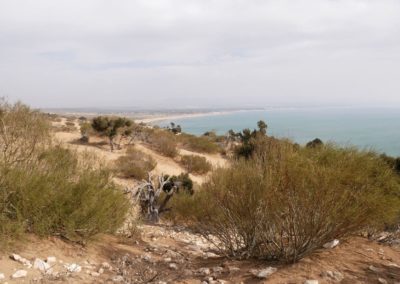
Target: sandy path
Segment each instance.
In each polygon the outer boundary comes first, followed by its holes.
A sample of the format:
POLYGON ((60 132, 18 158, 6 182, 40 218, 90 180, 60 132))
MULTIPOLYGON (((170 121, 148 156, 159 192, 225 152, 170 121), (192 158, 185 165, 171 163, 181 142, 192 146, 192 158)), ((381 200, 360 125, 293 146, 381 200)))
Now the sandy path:
MULTIPOLYGON (((91 137, 91 144, 88 145, 76 144, 76 142, 80 137, 80 133, 77 131, 73 132, 55 132, 55 139, 64 145, 72 149, 76 149, 78 151, 87 151, 92 152, 102 159, 107 162, 113 162, 125 153, 125 150, 116 150, 112 152, 108 150, 108 145, 102 146, 95 146, 92 144, 104 141, 101 138, 91 137)), ((146 146, 140 143, 135 144, 136 149, 153 157, 157 161, 157 165, 153 173, 158 175, 163 173, 173 175, 178 175, 185 172, 185 171, 176 161, 171 158, 163 156, 152 150, 146 146)), ((179 149, 179 154, 184 155, 196 155, 204 157, 215 167, 226 167, 228 162, 219 155, 202 154, 182 149, 179 149)), ((202 184, 207 179, 207 175, 196 175, 190 174, 190 176, 195 183, 202 184)), ((131 185, 133 183, 124 179, 115 178, 116 182, 125 186, 131 185)))

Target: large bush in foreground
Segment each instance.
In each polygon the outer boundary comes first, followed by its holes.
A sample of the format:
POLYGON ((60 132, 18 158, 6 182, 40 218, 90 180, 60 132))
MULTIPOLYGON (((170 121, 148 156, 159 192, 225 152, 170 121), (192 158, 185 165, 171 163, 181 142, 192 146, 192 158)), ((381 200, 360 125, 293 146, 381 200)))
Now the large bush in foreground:
POLYGON ((214 241, 217 247, 226 255, 242 258, 253 257, 291 262, 298 260, 332 239, 346 236, 369 226, 378 226, 392 221, 399 212, 399 180, 390 168, 374 153, 360 152, 354 149, 341 149, 328 145, 313 149, 298 148, 287 142, 266 138, 261 140, 255 156, 248 161, 240 160, 235 162, 231 168, 218 170, 213 173, 211 178, 192 198, 188 198, 181 215, 179 206, 175 208, 179 220, 185 219, 208 238, 210 234, 216 237, 214 241))
POLYGON ((49 127, 43 115, 30 109, 22 104, 10 105, 3 102, 0 106, 0 121, 3 127, 0 136, 2 151, 0 158, 0 245, 7 241, 15 239, 19 233, 30 232, 43 236, 48 235, 56 235, 75 240, 84 240, 98 233, 115 231, 122 223, 128 208, 128 203, 121 191, 112 183, 110 173, 94 156, 82 153, 80 154, 51 144, 50 139, 49 127))

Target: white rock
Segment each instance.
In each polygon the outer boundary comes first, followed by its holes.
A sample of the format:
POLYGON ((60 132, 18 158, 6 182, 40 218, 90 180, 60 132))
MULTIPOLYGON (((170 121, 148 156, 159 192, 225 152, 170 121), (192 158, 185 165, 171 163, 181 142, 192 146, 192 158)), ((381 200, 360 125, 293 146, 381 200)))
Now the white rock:
POLYGON ((100 275, 100 273, 96 272, 90 272, 90 275, 94 277, 99 277, 100 275))
POLYGON ((215 258, 220 257, 216 254, 211 252, 207 252, 203 254, 203 256, 205 259, 210 258, 215 258))
POLYGON ((32 266, 31 262, 28 260, 24 258, 17 254, 13 254, 9 257, 12 259, 23 264, 23 265, 28 267, 29 268, 33 267, 32 266))
POLYGON ((98 271, 98 273, 103 274, 104 273, 104 269, 102 268, 101 267, 98 271))
POLYGON ((67 270, 67 271, 72 273, 76 272, 77 273, 81 272, 82 268, 81 266, 75 263, 71 263, 73 264, 67 264, 64 266, 67 270))
POLYGON ((265 278, 269 277, 269 276, 277 271, 277 268, 271 267, 267 267, 267 268, 259 270, 254 269, 250 271, 252 274, 258 278, 265 278))
POLYGON ((386 265, 388 266, 398 268, 400 268, 400 266, 398 264, 391 262, 390 262, 386 265))
POLYGON ((222 273, 223 271, 223 267, 213 267, 212 270, 214 273, 222 273))
POLYGON ((2 273, 0 273, 0 280, 4 280, 5 279, 5 275, 2 273))
POLYGON ((119 275, 114 277, 113 276, 112 281, 115 283, 119 283, 124 281, 124 280, 123 276, 119 275))
POLYGON ((25 270, 18 270, 13 274, 12 274, 11 278, 15 279, 18 278, 23 278, 27 276, 27 271, 25 270))
POLYGON ((338 282, 341 282, 344 278, 343 274, 337 271, 328 271, 321 273, 321 276, 325 278, 329 278, 338 282))
POLYGON ((319 284, 319 281, 317 280, 307 280, 303 283, 306 284, 319 284))
POLYGON ((43 272, 46 272, 50 270, 51 266, 46 262, 38 258, 37 257, 34 261, 33 266, 34 269, 37 269, 43 272))
POLYGON ((112 266, 107 262, 103 262, 102 264, 102 268, 109 270, 112 270, 112 266))
POLYGON ((385 279, 381 278, 378 278, 378 282, 382 284, 387 284, 388 283, 385 279))
POLYGON ((236 272, 241 270, 240 269, 240 268, 232 266, 229 266, 228 269, 230 273, 236 272))
POLYGON ((172 260, 169 256, 168 258, 164 258, 164 262, 171 262, 172 260))
POLYGON ((204 275, 209 275, 211 272, 209 268, 200 268, 198 271, 200 274, 206 276, 204 275))
POLYGON ((57 261, 56 257, 52 256, 48 256, 50 257, 47 257, 46 262, 49 263, 53 263, 57 262, 57 261))
POLYGON ((369 267, 369 271, 370 270, 376 273, 382 272, 380 271, 382 270, 378 268, 373 266, 374 265, 370 265, 369 267))
POLYGON ((335 239, 332 241, 324 244, 323 247, 327 249, 331 249, 337 246, 340 242, 338 239, 335 239))
POLYGON ((177 270, 178 268, 177 264, 173 263, 170 263, 169 266, 170 269, 177 270))

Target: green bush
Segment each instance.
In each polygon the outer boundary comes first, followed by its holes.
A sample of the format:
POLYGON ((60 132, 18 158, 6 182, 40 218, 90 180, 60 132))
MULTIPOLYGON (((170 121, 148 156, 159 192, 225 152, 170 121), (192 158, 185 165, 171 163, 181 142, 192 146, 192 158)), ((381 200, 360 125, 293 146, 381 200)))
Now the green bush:
POLYGON ((182 155, 180 162, 186 170, 187 172, 192 173, 200 174, 204 174, 208 172, 212 169, 212 165, 208 162, 206 158, 204 157, 193 155, 184 155, 183 157, 182 155))
POLYGON ((297 261, 332 239, 344 237, 367 227, 381 227, 392 222, 398 216, 400 192, 399 179, 381 158, 373 153, 360 151, 351 148, 341 149, 331 145, 327 145, 312 149, 295 147, 292 143, 264 138, 257 149, 257 154, 248 160, 241 159, 233 163, 231 168, 215 170, 207 183, 190 198, 186 196, 185 205, 175 209, 176 218, 187 222, 206 237, 211 234, 217 238, 216 246, 225 255, 241 258, 255 257, 272 260, 297 261))
POLYGON ((217 153, 220 149, 220 148, 212 139, 212 138, 205 136, 201 136, 199 137, 194 135, 183 133, 178 137, 180 143, 182 143, 182 147, 188 150, 196 152, 205 153, 217 153))
POLYGON ((135 150, 133 146, 132 146, 127 149, 126 155, 119 157, 116 162, 115 166, 115 170, 122 176, 126 178, 134 178, 138 180, 146 179, 148 173, 154 169, 157 164, 155 160, 150 156, 146 154, 139 151, 135 150))
POLYGON ((3 102, 0 106, 0 121, 7 131, 0 130, 0 136, 2 151, 0 158, 0 245, 4 245, 7 241, 12 240, 24 232, 31 232, 41 236, 56 235, 75 240, 84 240, 98 233, 115 231, 123 222, 129 205, 127 200, 123 194, 111 180, 110 171, 103 167, 95 157, 86 153, 78 154, 69 150, 51 144, 48 121, 38 113, 21 104, 10 105, 3 102))

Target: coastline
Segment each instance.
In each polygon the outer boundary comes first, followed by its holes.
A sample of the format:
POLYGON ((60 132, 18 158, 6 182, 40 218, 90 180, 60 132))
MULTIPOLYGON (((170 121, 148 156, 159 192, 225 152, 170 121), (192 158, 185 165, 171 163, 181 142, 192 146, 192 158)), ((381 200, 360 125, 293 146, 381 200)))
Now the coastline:
POLYGON ((155 115, 151 115, 148 117, 136 119, 133 120, 137 123, 151 123, 169 120, 173 120, 191 118, 209 116, 216 116, 230 114, 244 111, 248 111, 246 110, 236 110, 232 111, 219 111, 209 112, 189 113, 175 114, 167 115, 169 114, 155 115))

